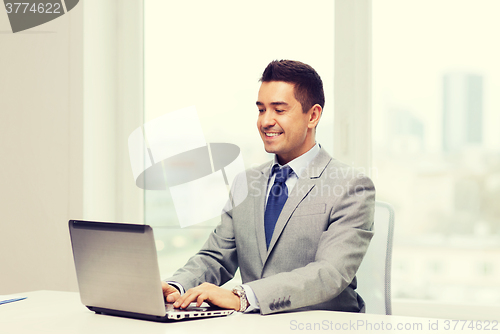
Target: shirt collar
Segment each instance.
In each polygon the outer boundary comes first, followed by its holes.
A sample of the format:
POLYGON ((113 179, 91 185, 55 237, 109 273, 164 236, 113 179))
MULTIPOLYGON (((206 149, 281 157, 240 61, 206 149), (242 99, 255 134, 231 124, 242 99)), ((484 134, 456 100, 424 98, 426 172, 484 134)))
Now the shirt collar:
MULTIPOLYGON (((316 156, 320 151, 320 146, 317 142, 310 150, 286 164, 285 166, 288 165, 298 177, 302 172, 307 166, 316 156)), ((277 164, 280 168, 282 167, 278 162, 276 154, 274 158, 273 166, 277 164)))

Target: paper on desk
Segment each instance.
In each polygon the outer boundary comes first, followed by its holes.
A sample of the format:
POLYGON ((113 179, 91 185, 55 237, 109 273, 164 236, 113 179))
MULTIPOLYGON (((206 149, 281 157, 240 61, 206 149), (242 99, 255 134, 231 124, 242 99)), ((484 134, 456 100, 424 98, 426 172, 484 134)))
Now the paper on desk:
POLYGON ((27 298, 27 297, 20 296, 4 295, 0 295, 0 305, 5 304, 12 302, 23 300, 27 298))

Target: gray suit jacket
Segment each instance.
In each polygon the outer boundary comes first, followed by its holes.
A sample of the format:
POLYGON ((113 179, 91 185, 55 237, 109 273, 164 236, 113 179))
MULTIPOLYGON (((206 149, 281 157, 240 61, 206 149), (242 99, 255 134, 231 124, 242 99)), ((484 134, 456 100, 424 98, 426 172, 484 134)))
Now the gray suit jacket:
POLYGON ((352 168, 333 159, 322 148, 319 153, 301 174, 292 190, 277 222, 269 248, 266 249, 264 226, 264 212, 267 186, 271 166, 271 162, 246 171, 246 178, 237 176, 232 188, 233 197, 243 196, 237 190, 248 188, 248 196, 235 208, 223 212, 220 223, 211 234, 202 249, 168 280, 178 282, 188 289, 205 282, 221 285, 231 279, 239 266, 243 283, 248 284, 253 290, 259 302, 261 315, 284 311, 316 309, 359 312, 364 304, 356 292, 356 273, 373 235, 372 231, 375 199, 375 190, 372 181, 352 168))

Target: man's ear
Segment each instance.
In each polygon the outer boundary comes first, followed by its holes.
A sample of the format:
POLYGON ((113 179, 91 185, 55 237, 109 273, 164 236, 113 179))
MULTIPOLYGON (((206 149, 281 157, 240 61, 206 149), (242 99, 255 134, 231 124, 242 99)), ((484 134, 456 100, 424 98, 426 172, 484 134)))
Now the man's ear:
POLYGON ((309 115, 309 119, 308 128, 312 128, 311 129, 316 127, 321 117, 322 112, 322 108, 319 104, 315 104, 309 111, 308 113, 309 115))

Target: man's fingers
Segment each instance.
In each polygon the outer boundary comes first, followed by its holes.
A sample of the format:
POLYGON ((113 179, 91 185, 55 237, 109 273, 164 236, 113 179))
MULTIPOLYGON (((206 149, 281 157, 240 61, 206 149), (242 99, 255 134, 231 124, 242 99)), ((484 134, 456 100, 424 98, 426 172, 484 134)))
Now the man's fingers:
POLYGON ((182 303, 181 308, 185 308, 189 306, 191 302, 193 302, 197 297, 198 295, 199 294, 192 291, 190 293, 186 295, 186 294, 184 295, 185 297, 184 301, 182 303))
POLYGON ((188 307, 191 303, 196 301, 197 305, 198 306, 202 306, 201 305, 206 298, 206 294, 202 291, 198 289, 194 288, 189 290, 174 303, 174 307, 177 307, 184 308, 188 307))
POLYGON ((234 294, 230 291, 216 286, 212 284, 205 283, 194 288, 187 290, 186 293, 178 298, 173 305, 176 308, 186 308, 193 302, 195 302, 199 308, 204 301, 212 305, 216 305, 224 308, 228 308, 238 310, 240 305, 239 297, 234 294))
POLYGON ((197 305, 199 308, 206 299, 207 299, 207 295, 203 293, 201 294, 197 297, 197 305))
POLYGON ((167 302, 171 303, 175 302, 179 297, 180 299, 180 294, 178 291, 171 294, 168 294, 166 297, 167 302))
POLYGON ((165 297, 167 302, 175 302, 180 296, 180 294, 178 290, 174 287, 164 282, 162 282, 162 287, 163 293, 165 297))
MULTIPOLYGON (((191 292, 189 289, 186 293, 178 298, 173 305, 176 308, 184 308, 187 300, 188 302, 190 298, 191 292)), ((187 303, 188 306, 190 302, 187 303)))

